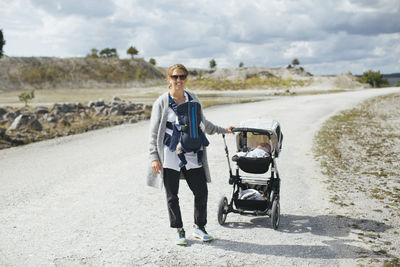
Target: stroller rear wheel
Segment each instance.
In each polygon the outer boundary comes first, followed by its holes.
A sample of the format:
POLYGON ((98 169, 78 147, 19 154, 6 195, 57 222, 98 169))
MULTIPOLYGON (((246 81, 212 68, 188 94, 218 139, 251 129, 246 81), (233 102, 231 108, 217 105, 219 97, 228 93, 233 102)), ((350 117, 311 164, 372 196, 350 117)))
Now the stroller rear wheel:
POLYGON ((276 197, 273 201, 272 207, 271 218, 271 225, 274 230, 276 230, 278 228, 280 220, 280 206, 279 201, 276 197))
POLYGON ((220 200, 218 210, 218 221, 220 225, 223 225, 225 222, 228 212, 228 201, 226 197, 224 197, 220 200))

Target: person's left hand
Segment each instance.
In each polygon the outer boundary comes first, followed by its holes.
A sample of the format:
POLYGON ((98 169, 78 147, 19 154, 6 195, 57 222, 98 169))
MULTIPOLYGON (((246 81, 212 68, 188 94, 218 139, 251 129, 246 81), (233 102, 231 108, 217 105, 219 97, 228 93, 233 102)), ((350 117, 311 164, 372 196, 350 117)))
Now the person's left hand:
POLYGON ((232 134, 233 134, 232 129, 236 127, 233 126, 230 126, 226 128, 226 132, 232 134))

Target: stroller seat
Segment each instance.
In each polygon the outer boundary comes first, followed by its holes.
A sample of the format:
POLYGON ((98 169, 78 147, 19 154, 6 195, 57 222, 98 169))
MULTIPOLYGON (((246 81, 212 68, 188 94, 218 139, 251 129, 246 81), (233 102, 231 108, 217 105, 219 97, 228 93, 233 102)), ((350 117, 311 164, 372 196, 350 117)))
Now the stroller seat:
POLYGON ((248 173, 257 174, 261 174, 265 173, 269 170, 269 166, 273 158, 269 157, 258 158, 246 157, 239 157, 236 155, 234 156, 233 156, 232 160, 237 162, 238 167, 243 171, 248 173))

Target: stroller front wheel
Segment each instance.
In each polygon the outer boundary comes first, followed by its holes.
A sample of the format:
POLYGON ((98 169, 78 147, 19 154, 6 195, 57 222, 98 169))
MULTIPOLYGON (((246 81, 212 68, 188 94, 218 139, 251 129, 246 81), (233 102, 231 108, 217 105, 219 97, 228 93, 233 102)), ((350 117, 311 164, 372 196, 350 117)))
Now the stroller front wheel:
POLYGON ((276 197, 273 201, 272 207, 271 218, 271 225, 274 230, 275 230, 279 227, 280 217, 280 206, 279 201, 276 197))
POLYGON ((226 197, 224 197, 220 200, 218 210, 218 223, 221 225, 223 225, 225 222, 228 212, 228 201, 226 197))

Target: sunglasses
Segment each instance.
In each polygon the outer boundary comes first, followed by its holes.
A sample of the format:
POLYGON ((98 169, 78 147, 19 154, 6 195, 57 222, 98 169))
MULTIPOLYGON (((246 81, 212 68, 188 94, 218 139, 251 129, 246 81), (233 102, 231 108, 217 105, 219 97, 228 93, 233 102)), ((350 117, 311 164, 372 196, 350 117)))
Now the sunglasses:
POLYGON ((181 80, 186 80, 187 76, 188 75, 173 75, 169 76, 174 80, 177 80, 179 78, 181 80))

